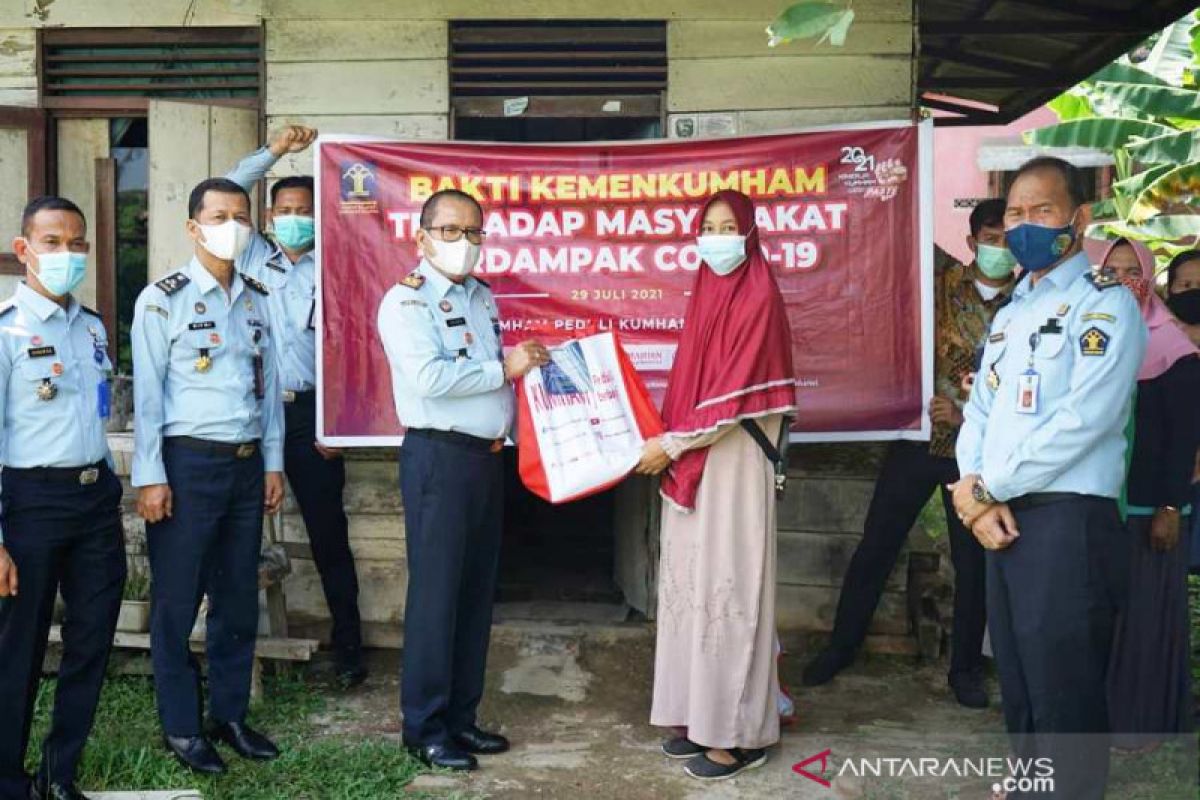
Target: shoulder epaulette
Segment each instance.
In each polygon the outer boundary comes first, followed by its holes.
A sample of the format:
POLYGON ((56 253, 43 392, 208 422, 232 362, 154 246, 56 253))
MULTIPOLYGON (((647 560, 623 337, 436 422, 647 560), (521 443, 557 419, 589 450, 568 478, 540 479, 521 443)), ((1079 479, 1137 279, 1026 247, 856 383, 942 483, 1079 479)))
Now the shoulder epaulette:
POLYGON ((168 296, 172 295, 190 283, 190 278, 182 272, 176 272, 156 282, 155 286, 168 296))
POLYGON ((252 289, 265 296, 270 294, 268 288, 261 282, 245 273, 240 273, 244 283, 252 289))
POLYGON ((0 304, 0 318, 12 312, 16 309, 16 305, 15 301, 10 299, 0 304))
POLYGON ((80 311, 88 314, 97 318, 102 318, 101 314, 97 311, 89 307, 81 305, 80 306, 80 311))
POLYGON ((420 289, 425 282, 426 278, 417 271, 413 271, 400 281, 400 285, 404 286, 411 289, 416 290, 420 289))
POLYGON ((1086 279, 1095 289, 1099 291, 1112 288, 1121 285, 1120 281, 1112 274, 1094 270, 1086 273, 1086 279))

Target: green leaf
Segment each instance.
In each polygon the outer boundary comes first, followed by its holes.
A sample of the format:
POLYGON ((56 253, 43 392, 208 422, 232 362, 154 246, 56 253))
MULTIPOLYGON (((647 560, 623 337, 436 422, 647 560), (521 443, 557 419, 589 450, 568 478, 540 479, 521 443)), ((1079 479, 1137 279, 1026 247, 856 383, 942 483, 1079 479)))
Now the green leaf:
POLYGON ((1113 82, 1168 86, 1168 83, 1155 75, 1133 66, 1115 61, 1106 66, 1088 78, 1088 82, 1108 81, 1113 82))
POLYGON ((1163 215, 1155 217, 1142 224, 1129 224, 1118 221, 1101 222, 1089 227, 1087 235, 1094 237, 1092 229, 1096 228, 1107 234, 1109 238, 1125 237, 1139 241, 1149 241, 1158 240, 1173 241, 1200 236, 1200 214, 1193 215, 1182 214, 1178 215, 1163 215))
POLYGON ((1141 65, 1144 70, 1153 74, 1173 86, 1179 86, 1183 84, 1185 74, 1193 62, 1193 53, 1191 52, 1192 30, 1195 24, 1194 12, 1164 28, 1145 62, 1141 65))
POLYGON ((786 8, 766 30, 769 38, 768 45, 772 46, 798 39, 819 37, 832 29, 843 18, 846 8, 842 5, 816 0, 803 0, 786 8))
POLYGON ((1172 168, 1148 184, 1138 195, 1127 216, 1130 223, 1143 224, 1153 217, 1161 213, 1174 204, 1195 202, 1200 196, 1200 161, 1172 168))
POLYGON ((1144 189, 1156 180, 1169 172, 1177 166, 1176 164, 1162 164, 1147 169, 1133 175, 1126 179, 1115 181, 1111 188, 1117 196, 1132 199, 1136 198, 1144 189))
POLYGON ((1142 163, 1178 163, 1200 160, 1200 130, 1189 130, 1143 140, 1128 145, 1127 150, 1132 157, 1142 163))
POLYGON ((856 13, 851 9, 846 9, 838 20, 826 33, 829 41, 832 46, 841 47, 844 45, 850 26, 854 19, 856 13))
POLYGON ((1065 122, 1025 132, 1024 137, 1026 142, 1051 147, 1085 147, 1111 151, 1124 147, 1132 136, 1148 138, 1175 133, 1174 129, 1155 123, 1122 118, 1093 118, 1065 122))
POLYGON ((1048 103, 1048 107, 1056 113, 1061 121, 1068 121, 1076 119, 1090 118, 1095 116, 1091 101, 1084 95, 1073 90, 1062 93, 1048 103))
POLYGON ((1095 82, 1095 89, 1106 96, 1125 111, 1156 117, 1178 117, 1192 119, 1200 119, 1200 92, 1183 88, 1103 81, 1095 82))
POLYGON ((1114 198, 1106 198, 1101 200, 1096 201, 1091 204, 1091 211, 1093 219, 1102 219, 1117 215, 1116 205, 1114 198))

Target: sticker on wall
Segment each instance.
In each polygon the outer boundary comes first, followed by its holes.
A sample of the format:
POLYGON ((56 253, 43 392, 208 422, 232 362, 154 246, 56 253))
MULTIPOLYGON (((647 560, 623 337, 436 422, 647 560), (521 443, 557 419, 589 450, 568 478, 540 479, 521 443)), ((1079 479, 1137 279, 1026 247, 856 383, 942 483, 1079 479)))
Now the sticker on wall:
POLYGON ((503 116, 508 117, 520 116, 528 110, 530 100, 526 97, 508 98, 503 101, 503 116))

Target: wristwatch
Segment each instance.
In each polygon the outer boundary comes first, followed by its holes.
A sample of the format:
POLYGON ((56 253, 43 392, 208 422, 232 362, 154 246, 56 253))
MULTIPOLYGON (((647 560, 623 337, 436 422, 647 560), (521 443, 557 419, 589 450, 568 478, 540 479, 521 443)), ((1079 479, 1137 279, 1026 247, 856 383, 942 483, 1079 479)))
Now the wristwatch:
POLYGON ((990 493, 983 482, 982 478, 977 477, 972 489, 972 495, 974 500, 979 503, 986 505, 992 505, 996 503, 996 499, 990 493))

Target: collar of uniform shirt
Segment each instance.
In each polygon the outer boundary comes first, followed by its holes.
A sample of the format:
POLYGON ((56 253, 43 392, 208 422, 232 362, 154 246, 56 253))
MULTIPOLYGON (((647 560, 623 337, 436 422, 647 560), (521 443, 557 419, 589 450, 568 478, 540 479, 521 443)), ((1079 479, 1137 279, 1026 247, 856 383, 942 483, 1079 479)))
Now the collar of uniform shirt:
POLYGON ((440 297, 445 297, 454 287, 460 286, 469 296, 478 285, 477 280, 471 275, 461 284, 457 284, 449 279, 425 259, 422 259, 419 269, 420 273, 429 281, 440 297))
MULTIPOLYGON (((1042 280, 1049 280, 1057 289, 1065 289, 1081 275, 1090 270, 1090 260, 1084 252, 1080 251, 1066 260, 1046 274, 1042 280)), ((1033 290, 1030 275, 1026 275, 1021 281, 1014 294, 1022 296, 1028 294, 1033 290)))
MULTIPOLYGON (((60 305, 29 287, 25 282, 21 282, 17 289, 17 299, 26 306, 43 322, 47 321, 55 312, 64 311, 60 305)), ((76 299, 72 296, 69 301, 68 307, 65 312, 68 320, 72 319, 78 311, 79 305, 76 299)))
MULTIPOLYGON (((215 290, 220 290, 224 292, 216 277, 210 272, 193 256, 186 271, 195 283, 203 296, 215 290)), ((230 301, 238 297, 243 288, 240 273, 234 268, 232 275, 229 296, 230 301)))

